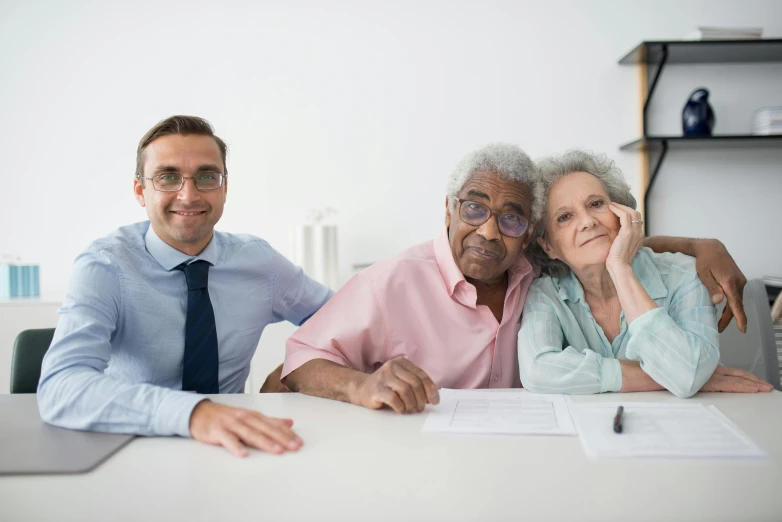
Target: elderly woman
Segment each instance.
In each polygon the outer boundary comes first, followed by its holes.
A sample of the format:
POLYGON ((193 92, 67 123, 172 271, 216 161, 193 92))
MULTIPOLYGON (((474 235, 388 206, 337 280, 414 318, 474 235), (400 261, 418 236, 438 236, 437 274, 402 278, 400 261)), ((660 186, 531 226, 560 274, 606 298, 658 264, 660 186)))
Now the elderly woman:
POLYGON ((628 186, 611 160, 580 151, 573 151, 540 163, 536 186, 534 216, 540 217, 528 251, 543 269, 544 275, 532 284, 524 307, 518 345, 521 382, 532 392, 585 394, 589 393, 644 391, 667 389, 678 397, 687 398, 699 391, 771 391, 771 385, 744 371, 719 367, 718 333, 715 309, 709 293, 696 274, 695 259, 681 254, 657 254, 642 246, 644 237, 641 218, 628 186))

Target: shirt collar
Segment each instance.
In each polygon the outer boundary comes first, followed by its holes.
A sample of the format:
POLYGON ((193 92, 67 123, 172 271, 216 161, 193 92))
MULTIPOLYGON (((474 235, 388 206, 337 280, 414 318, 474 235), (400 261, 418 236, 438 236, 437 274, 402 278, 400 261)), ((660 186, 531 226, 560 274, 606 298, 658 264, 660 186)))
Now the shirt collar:
MULTIPOLYGON (((641 248, 632 261, 632 267, 635 274, 641 284, 652 299, 658 299, 667 297, 669 291, 662 280, 661 274, 654 264, 652 259, 646 248, 641 248)), ((560 278, 554 278, 558 285, 558 294, 561 300, 569 300, 574 303, 580 301, 584 302, 584 294, 582 284, 571 270, 568 275, 560 278)))
POLYGON ((145 244, 147 250, 152 256, 164 269, 169 271, 184 263, 188 263, 198 260, 204 260, 215 266, 218 255, 217 243, 214 235, 205 249, 197 256, 191 256, 176 249, 166 243, 154 232, 153 228, 150 224, 145 235, 145 244))
MULTIPOLYGON (((466 283, 466 279, 456 264, 453 256, 448 237, 448 229, 444 228, 442 233, 434 240, 434 246, 435 258, 442 277, 450 296, 452 296, 458 284, 463 281, 466 283)), ((509 271, 508 291, 512 290, 527 275, 533 270, 531 263, 527 260, 526 256, 522 250, 515 262, 511 265, 509 271)))

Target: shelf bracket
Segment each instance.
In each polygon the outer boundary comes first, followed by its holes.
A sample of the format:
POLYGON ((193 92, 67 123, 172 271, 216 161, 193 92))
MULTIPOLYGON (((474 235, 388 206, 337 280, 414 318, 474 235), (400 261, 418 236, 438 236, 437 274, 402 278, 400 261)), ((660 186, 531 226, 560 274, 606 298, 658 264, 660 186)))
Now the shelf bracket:
POLYGON ((662 71, 668 59, 668 46, 663 44, 661 52, 661 58, 657 68, 653 71, 655 72, 649 71, 649 77, 652 78, 643 108, 643 135, 644 137, 648 136, 647 120, 648 122, 647 111, 662 71))
POLYGON ((649 181, 644 194, 644 229, 645 235, 649 236, 649 224, 650 220, 649 201, 649 197, 652 190, 653 186, 662 164, 668 152, 669 145, 667 140, 663 140, 656 158, 654 158, 652 154, 649 154, 649 164, 651 173, 649 181))

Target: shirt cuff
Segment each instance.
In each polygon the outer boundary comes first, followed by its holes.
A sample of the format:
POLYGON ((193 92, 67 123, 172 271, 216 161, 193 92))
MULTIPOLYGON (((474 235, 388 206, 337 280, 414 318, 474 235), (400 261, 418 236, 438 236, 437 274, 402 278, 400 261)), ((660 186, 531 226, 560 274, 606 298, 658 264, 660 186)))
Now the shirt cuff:
MULTIPOLYGON (((644 330, 649 329, 659 320, 661 315, 667 317, 669 316, 662 307, 656 307, 644 313, 634 320, 628 329, 630 334, 637 334, 639 330, 644 330)), ((657 330, 657 327, 653 328, 657 330)))
POLYGON ((620 363, 618 359, 608 358, 603 358, 601 366, 601 386, 600 391, 601 393, 610 392, 619 392, 622 387, 622 375, 620 363))
POLYGON ((152 426, 153 430, 156 435, 164 436, 177 435, 184 437, 191 437, 189 426, 192 412, 196 405, 202 401, 208 399, 203 395, 181 391, 169 391, 160 403, 154 415, 152 426))

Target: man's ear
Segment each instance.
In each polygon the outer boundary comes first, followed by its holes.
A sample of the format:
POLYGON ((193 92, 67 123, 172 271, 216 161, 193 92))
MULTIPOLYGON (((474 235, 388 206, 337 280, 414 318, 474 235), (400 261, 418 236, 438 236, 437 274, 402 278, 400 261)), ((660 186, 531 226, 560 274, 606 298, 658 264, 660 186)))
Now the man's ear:
POLYGON ((550 244, 545 237, 538 237, 537 240, 538 243, 550 259, 554 260, 559 259, 555 252, 553 248, 550 244))
POLYGON ((134 178, 134 184, 133 191, 134 189, 134 194, 138 202, 141 207, 145 207, 145 203, 144 188, 141 183, 141 182, 138 178, 134 178))
POLYGON ((451 223, 451 215, 449 205, 449 199, 446 195, 445 202, 445 211, 446 209, 445 218, 445 224, 446 228, 449 228, 451 223))

